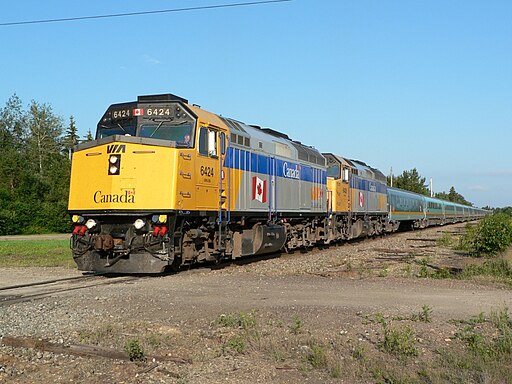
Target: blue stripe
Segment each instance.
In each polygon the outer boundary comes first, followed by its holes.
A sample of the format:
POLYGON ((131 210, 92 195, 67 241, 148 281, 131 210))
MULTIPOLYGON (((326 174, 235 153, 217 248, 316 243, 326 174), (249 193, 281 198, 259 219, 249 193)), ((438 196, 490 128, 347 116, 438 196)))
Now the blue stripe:
MULTIPOLYGON (((224 162, 224 167, 267 175, 271 175, 272 162, 272 158, 266 155, 254 153, 236 148, 229 147, 224 162)), ((299 178, 301 181, 314 182, 325 185, 327 181, 327 175, 325 170, 307 165, 296 163, 286 160, 274 159, 275 173, 276 176, 293 180, 299 178)))
POLYGON ((370 186, 374 193, 375 192, 384 194, 387 193, 387 187, 385 184, 378 181, 372 180, 363 179, 359 177, 352 175, 350 182, 350 187, 354 189, 358 189, 364 191, 370 191, 370 186))

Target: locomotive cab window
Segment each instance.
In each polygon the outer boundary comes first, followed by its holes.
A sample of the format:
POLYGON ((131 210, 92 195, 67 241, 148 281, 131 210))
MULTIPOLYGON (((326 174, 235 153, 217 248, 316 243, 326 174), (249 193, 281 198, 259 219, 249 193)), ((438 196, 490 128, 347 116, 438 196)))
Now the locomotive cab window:
POLYGON ((331 177, 335 179, 339 179, 340 177, 340 169, 339 165, 335 164, 331 165, 330 164, 328 168, 327 169, 327 177, 331 177))
POLYGON ((177 146, 186 147, 191 147, 193 143, 192 127, 189 122, 181 124, 173 124, 170 122, 162 122, 158 123, 145 124, 140 127, 140 136, 143 137, 167 140, 175 141, 177 146))
POLYGON ((114 135, 131 136, 135 136, 136 132, 135 125, 131 123, 125 124, 127 123, 119 123, 117 124, 105 124, 99 125, 97 130, 96 139, 100 139, 105 137, 114 135))
POLYGON ((218 156, 217 147, 217 131, 209 129, 205 127, 201 127, 199 133, 199 145, 198 150, 200 154, 205 156, 216 157, 218 156))

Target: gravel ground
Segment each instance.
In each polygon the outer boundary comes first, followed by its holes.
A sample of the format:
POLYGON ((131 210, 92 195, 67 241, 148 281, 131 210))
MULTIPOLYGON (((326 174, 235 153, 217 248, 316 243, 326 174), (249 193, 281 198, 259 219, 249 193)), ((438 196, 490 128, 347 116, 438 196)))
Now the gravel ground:
MULTIPOLYGON (((508 289, 497 285, 447 279, 417 278, 426 265, 458 268, 468 260, 430 241, 448 231, 459 231, 463 224, 395 235, 263 260, 194 269, 164 276, 135 279, 129 282, 67 291, 25 302, 0 306, 0 337, 31 337, 51 342, 63 347, 71 345, 87 345, 121 352, 129 345, 144 352, 147 361, 134 362, 105 358, 78 357, 68 353, 44 352, 37 348, 18 348, 0 345, 0 382, 27 383, 53 382, 124 383, 295 383, 365 382, 369 380, 354 357, 359 349, 370 352, 378 343, 382 330, 377 317, 409 319, 427 308, 431 310, 432 322, 413 322, 423 357, 427 358, 436 347, 453 344, 457 327, 448 320, 463 319, 512 305, 512 297, 508 289), (180 357, 184 362, 164 361, 180 357), (328 351, 324 361, 319 351, 328 351)), ((55 278, 79 276, 79 271, 45 268, 14 269, 0 269, 0 287, 55 278)))

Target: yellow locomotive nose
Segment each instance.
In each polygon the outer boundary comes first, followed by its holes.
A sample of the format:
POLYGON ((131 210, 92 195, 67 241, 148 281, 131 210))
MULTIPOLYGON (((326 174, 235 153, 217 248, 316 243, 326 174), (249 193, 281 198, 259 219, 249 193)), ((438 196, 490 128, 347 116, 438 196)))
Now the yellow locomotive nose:
POLYGON ((76 151, 73 155, 69 203, 69 211, 85 211, 108 210, 137 211, 170 210, 175 209, 176 171, 178 164, 178 149, 169 147, 147 144, 142 140, 131 137, 116 136, 116 141, 90 148, 76 151), (108 154, 115 149, 121 153, 108 154))

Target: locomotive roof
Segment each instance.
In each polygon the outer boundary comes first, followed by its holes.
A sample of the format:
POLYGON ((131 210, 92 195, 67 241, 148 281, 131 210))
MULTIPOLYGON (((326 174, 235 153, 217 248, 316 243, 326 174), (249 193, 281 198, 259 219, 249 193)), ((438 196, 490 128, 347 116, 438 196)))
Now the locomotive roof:
POLYGON ((358 160, 350 160, 352 163, 357 165, 357 168, 361 168, 365 170, 365 172, 371 173, 375 179, 379 180, 385 183, 387 182, 387 177, 379 170, 375 168, 368 165, 362 161, 358 160))
POLYGON ((255 150, 261 150, 268 153, 325 166, 325 159, 317 149, 305 145, 297 141, 293 141, 287 134, 269 128, 265 128, 255 125, 249 125, 234 119, 219 116, 220 119, 229 127, 233 133, 250 139, 250 147, 255 150))
POLYGON ((351 167, 357 171, 357 175, 363 177, 380 181, 386 184, 387 182, 387 178, 382 172, 375 168, 369 166, 365 163, 359 160, 350 159, 337 155, 330 153, 326 153, 323 155, 333 157, 339 162, 343 165, 347 165, 347 166, 351 167))
POLYGON ((142 103, 178 101, 187 105, 189 109, 197 115, 207 116, 209 120, 216 124, 223 123, 230 129, 230 133, 236 135, 237 140, 232 140, 232 145, 245 147, 257 151, 261 151, 269 154, 311 163, 322 166, 326 164, 325 159, 319 151, 314 148, 293 140, 286 134, 269 128, 263 128, 256 125, 249 125, 234 119, 221 116, 203 109, 196 105, 190 105, 187 99, 171 94, 154 95, 138 96, 137 102, 142 103), (216 122, 217 118, 221 120, 216 122))

